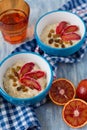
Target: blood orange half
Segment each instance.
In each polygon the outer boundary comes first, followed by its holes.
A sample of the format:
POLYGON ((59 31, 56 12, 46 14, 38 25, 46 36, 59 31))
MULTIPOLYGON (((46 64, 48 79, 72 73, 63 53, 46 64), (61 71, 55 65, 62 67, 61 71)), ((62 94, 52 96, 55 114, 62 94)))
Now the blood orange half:
POLYGON ((87 123, 87 103, 81 99, 73 99, 71 100, 65 104, 63 109, 62 114, 63 119, 66 123, 68 125, 73 128, 79 128, 83 126, 87 123))
POLYGON ((52 86, 49 92, 49 96, 52 101, 56 104, 59 105, 63 105, 69 101, 70 100, 74 98, 76 93, 75 87, 74 86, 71 81, 68 80, 63 78, 59 78, 61 79, 57 79, 53 81, 52 86))

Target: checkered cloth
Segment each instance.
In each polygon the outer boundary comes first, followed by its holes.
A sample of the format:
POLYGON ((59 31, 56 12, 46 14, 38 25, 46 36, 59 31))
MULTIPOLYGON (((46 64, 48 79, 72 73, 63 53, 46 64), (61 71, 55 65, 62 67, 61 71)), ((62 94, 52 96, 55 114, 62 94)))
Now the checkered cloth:
MULTIPOLYGON (((46 97, 43 101, 36 104, 34 105, 36 106, 15 106, 9 103, 1 97, 0 98, 0 130, 32 130, 40 130, 41 128, 38 120, 34 111, 35 108, 40 106, 42 104, 46 102, 46 97)), ((58 62, 71 63, 77 62, 81 60, 81 59, 84 55, 86 50, 87 44, 87 35, 86 33, 86 37, 84 45, 81 47, 79 51, 74 54, 70 56, 65 58, 66 57, 60 57, 52 56, 45 54, 42 50, 41 51, 37 45, 36 41, 34 38, 33 40, 21 45, 21 46, 15 49, 12 53, 16 52, 25 51, 30 51, 38 53, 44 57, 49 61, 53 68, 55 74, 57 66, 57 64, 58 62)), ((87 4, 87 0, 71 0, 65 4, 61 9, 64 10, 69 10, 71 12, 78 14, 83 19, 87 26, 87 4)))

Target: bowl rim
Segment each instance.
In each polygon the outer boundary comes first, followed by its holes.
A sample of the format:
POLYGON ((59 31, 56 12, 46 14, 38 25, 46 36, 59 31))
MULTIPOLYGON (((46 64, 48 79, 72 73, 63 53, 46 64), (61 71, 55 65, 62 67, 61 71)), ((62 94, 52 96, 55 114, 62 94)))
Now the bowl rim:
POLYGON ((37 95, 32 97, 26 98, 19 98, 13 97, 10 95, 4 90, 0 87, 0 94, 6 96, 4 97, 8 97, 6 98, 10 100, 11 99, 16 101, 20 100, 21 101, 28 101, 26 100, 31 101, 41 96, 47 92, 48 91, 49 91, 51 85, 53 80, 53 73, 52 68, 48 61, 43 57, 35 52, 30 52, 24 51, 26 52, 16 52, 11 54, 6 57, 1 61, 0 66, 1 67, 5 61, 6 61, 10 58, 11 58, 16 55, 23 54, 32 54, 38 56, 44 60, 48 65, 50 70, 51 75, 50 76, 50 80, 46 88, 41 92, 37 95))
POLYGON ((43 45, 45 48, 48 48, 48 49, 53 49, 55 52, 56 50, 60 50, 61 52, 62 50, 67 50, 67 49, 70 49, 78 45, 82 41, 83 41, 86 36, 86 24, 84 22, 83 19, 78 15, 72 12, 69 12, 69 11, 64 11, 64 10, 53 10, 53 11, 50 11, 44 14, 37 21, 35 26, 35 33, 34 34, 35 34, 35 37, 37 41, 39 41, 39 42, 37 42, 40 45, 40 44, 43 45), (61 12, 61 13, 65 12, 66 13, 72 14, 79 18, 78 19, 80 19, 84 27, 84 34, 83 34, 83 37, 81 37, 81 40, 80 40, 75 44, 73 46, 67 47, 66 48, 54 48, 54 47, 52 47, 44 43, 44 42, 41 41, 40 37, 38 36, 38 34, 37 34, 37 27, 38 27, 38 24, 41 21, 42 18, 50 14, 54 13, 61 12), (39 43, 40 42, 40 43, 39 43))

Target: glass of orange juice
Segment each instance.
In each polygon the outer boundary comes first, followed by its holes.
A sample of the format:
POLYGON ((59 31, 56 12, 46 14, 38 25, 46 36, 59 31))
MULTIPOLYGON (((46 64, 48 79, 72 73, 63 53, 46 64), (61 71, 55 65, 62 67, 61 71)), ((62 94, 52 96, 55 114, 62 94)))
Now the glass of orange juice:
POLYGON ((30 12, 30 6, 23 0, 1 0, 0 3, 0 29, 2 33, 4 39, 8 42, 12 44, 22 43, 26 38, 27 29, 28 25, 28 23, 30 12))

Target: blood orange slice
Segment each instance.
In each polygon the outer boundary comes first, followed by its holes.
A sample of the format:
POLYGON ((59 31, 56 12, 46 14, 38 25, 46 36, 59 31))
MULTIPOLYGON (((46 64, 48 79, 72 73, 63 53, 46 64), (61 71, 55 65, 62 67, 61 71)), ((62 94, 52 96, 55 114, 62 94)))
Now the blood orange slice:
POLYGON ((45 76, 46 76, 45 72, 44 72, 40 70, 36 70, 38 71, 29 72, 24 75, 24 76, 29 77, 36 79, 36 80, 41 78, 45 76))
POLYGON ((25 86, 27 86, 33 89, 38 89, 36 90, 41 91, 41 87, 39 83, 34 79, 29 77, 22 77, 20 80, 21 83, 25 86))
POLYGON ((68 23, 65 21, 60 22, 59 24, 56 28, 56 34, 62 35, 61 34, 63 30, 66 26, 68 23))
POLYGON ((49 96, 52 101, 56 104, 59 105, 63 105, 73 98, 75 97, 75 95, 76 91, 74 86, 69 80, 62 78, 58 79, 57 79, 53 81, 52 86, 49 92, 49 96))
POLYGON ((21 69, 20 72, 20 77, 22 77, 25 73, 30 72, 33 68, 35 64, 33 62, 29 62, 29 63, 24 64, 21 69))
POLYGON ((73 99, 71 100, 65 104, 64 109, 63 107, 62 115, 63 119, 66 123, 68 125, 73 128, 79 128, 83 126, 87 123, 87 103, 81 99, 73 99))
POLYGON ((61 38, 65 41, 78 40, 82 39, 81 38, 81 36, 79 34, 75 33, 64 33, 61 38))
POLYGON ((71 26, 66 26, 68 27, 64 28, 63 34, 64 33, 74 32, 79 30, 78 26, 74 25, 69 25, 71 26))

